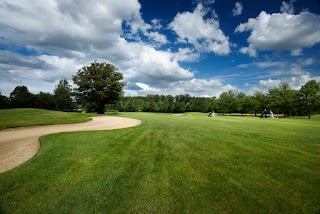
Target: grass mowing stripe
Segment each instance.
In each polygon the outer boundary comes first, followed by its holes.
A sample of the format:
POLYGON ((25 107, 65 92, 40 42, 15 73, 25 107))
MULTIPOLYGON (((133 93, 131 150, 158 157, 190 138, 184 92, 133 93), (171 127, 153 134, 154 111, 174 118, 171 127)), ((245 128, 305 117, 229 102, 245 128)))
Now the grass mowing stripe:
POLYGON ((320 179, 319 164, 320 156, 318 127, 320 120, 285 119, 275 120, 245 117, 224 117, 208 118, 205 114, 191 113, 177 115, 167 114, 127 113, 123 115, 140 119, 144 122, 139 126, 122 130, 70 133, 63 133, 42 137, 42 149, 36 157, 22 167, 0 175, 0 206, 5 211, 15 212, 27 210, 33 213, 54 212, 68 212, 88 213, 98 212, 119 213, 228 213, 232 212, 295 213, 315 213, 319 211, 320 179))

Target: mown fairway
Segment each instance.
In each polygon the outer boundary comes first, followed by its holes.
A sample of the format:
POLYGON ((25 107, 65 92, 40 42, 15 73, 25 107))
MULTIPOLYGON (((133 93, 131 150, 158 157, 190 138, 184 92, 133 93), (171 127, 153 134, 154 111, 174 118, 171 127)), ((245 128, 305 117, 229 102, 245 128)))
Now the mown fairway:
POLYGON ((320 213, 320 120, 296 119, 273 120, 250 117, 240 117, 218 116, 212 119, 201 113, 188 113, 179 115, 146 113, 127 113, 120 115, 140 119, 144 122, 139 126, 121 130, 55 134, 41 138, 42 148, 35 158, 20 167, 0 175, 0 206, 3 213, 320 213))

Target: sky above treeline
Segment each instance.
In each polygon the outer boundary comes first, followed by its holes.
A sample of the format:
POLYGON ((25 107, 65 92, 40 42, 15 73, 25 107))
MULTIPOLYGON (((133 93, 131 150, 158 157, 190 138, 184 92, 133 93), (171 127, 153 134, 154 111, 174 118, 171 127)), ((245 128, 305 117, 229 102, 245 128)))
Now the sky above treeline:
POLYGON ((123 73, 126 86, 124 91, 126 96, 134 96, 152 94, 161 94, 168 95, 187 94, 207 97, 218 96, 223 92, 234 89, 250 94, 256 91, 267 92, 268 88, 277 87, 282 80, 288 82, 293 89, 298 89, 312 78, 320 82, 320 0, 300 0, 282 1, 278 0, 258 1, 245 0, 241 1, 225 0, 77 0, 0 0, 0 92, 8 97, 16 86, 25 84, 32 93, 47 92, 52 93, 59 79, 67 79, 72 85, 72 77, 78 70, 94 61, 112 63, 123 73))

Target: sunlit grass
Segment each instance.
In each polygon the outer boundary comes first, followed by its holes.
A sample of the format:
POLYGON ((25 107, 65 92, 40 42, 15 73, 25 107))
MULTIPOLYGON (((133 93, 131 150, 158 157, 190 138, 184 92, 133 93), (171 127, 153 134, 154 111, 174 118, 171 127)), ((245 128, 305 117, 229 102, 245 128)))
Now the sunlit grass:
POLYGON ((319 132, 320 120, 296 119, 269 120, 252 117, 242 117, 218 116, 212 119, 201 113, 171 114, 137 113, 128 113, 120 115, 141 119, 143 123, 139 126, 122 130, 63 133, 41 137, 42 148, 35 158, 18 168, 0 175, 0 206, 4 213, 211 213, 316 213, 320 211, 320 136, 319 132))

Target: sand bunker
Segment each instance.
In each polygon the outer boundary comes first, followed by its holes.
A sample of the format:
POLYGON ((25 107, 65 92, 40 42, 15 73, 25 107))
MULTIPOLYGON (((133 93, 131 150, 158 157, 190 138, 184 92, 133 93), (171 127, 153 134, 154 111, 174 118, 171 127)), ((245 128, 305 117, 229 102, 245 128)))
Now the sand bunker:
POLYGON ((109 116, 103 116, 99 117, 92 117, 92 120, 84 123, 68 124, 58 125, 40 126, 17 128, 8 129, 0 131, 0 173, 7 171, 16 167, 22 164, 32 158, 40 149, 40 145, 38 141, 39 137, 45 135, 54 133, 65 132, 85 131, 92 130, 108 130, 126 128, 135 126, 140 124, 142 122, 140 120, 128 118, 109 116))

